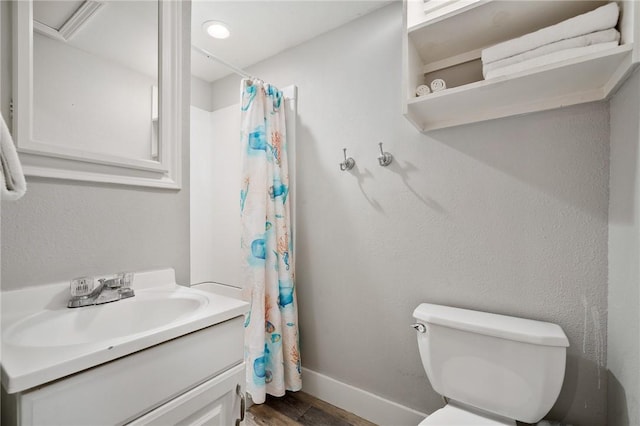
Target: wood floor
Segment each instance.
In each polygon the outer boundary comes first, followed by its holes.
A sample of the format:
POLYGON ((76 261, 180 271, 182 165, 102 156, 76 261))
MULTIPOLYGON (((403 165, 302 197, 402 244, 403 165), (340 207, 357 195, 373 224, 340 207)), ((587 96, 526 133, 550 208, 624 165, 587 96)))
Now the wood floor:
POLYGON ((284 397, 273 397, 268 395, 265 404, 253 405, 246 413, 245 422, 246 426, 297 426, 301 425, 308 426, 374 426, 376 425, 355 415, 316 398, 303 392, 288 392, 284 397))

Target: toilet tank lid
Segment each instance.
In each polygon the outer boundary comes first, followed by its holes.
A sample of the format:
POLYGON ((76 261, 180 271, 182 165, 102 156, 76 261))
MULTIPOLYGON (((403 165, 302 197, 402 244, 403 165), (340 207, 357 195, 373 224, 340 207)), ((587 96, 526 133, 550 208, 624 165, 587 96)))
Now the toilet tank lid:
POLYGON ((557 324, 497 314, 432 304, 422 303, 415 309, 413 315, 417 320, 461 330, 511 340, 541 345, 569 347, 569 341, 561 327, 557 324))

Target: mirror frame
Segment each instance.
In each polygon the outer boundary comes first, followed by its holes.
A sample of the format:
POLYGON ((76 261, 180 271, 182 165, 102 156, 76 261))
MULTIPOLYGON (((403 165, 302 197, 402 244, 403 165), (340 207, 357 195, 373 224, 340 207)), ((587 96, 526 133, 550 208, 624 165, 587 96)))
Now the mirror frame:
POLYGON ((13 2, 13 135, 25 175, 42 177, 172 189, 181 189, 181 166, 183 109, 182 82, 184 66, 183 42, 184 37, 182 1, 159 0, 159 57, 158 62, 159 110, 159 161, 132 158, 86 151, 79 149, 57 145, 33 138, 33 98, 33 4, 30 0, 13 2))

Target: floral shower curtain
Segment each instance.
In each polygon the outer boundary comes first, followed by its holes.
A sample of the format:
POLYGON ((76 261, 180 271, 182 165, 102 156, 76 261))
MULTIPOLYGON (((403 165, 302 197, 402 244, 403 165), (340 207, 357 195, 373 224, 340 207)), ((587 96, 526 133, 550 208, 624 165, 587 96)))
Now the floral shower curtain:
POLYGON ((250 301, 251 307, 245 321, 245 359, 247 370, 247 390, 255 403, 263 403, 267 394, 281 396, 288 390, 301 390, 301 367, 299 351, 296 297, 294 287, 293 248, 290 227, 290 206, 284 100, 282 92, 276 88, 259 80, 244 79, 241 84, 242 97, 241 102, 242 179, 240 195, 242 231, 241 242, 243 261, 243 289, 246 300, 250 301))

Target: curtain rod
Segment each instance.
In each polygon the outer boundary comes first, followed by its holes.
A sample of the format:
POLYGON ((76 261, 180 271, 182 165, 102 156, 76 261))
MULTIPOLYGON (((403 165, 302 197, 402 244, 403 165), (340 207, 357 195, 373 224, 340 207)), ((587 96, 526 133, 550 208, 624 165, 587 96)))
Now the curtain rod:
POLYGON ((215 55, 199 47, 192 45, 192 49, 197 51, 202 54, 208 58, 217 62, 225 66, 230 69, 237 74, 245 78, 254 79, 255 77, 249 74, 244 70, 233 65, 229 63, 215 55))

